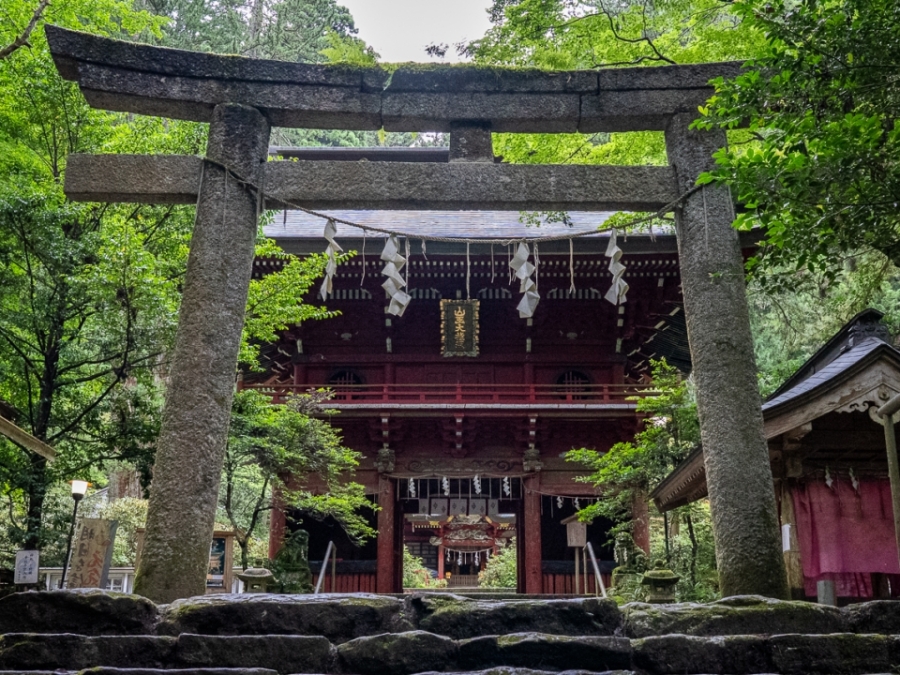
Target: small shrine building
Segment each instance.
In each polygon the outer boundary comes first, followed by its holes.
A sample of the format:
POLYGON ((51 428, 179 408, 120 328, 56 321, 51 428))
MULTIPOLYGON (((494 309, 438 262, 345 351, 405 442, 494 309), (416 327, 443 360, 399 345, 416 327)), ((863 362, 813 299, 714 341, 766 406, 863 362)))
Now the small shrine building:
MULTIPOLYGON (((574 549, 567 548, 564 519, 598 496, 590 485, 577 480, 585 471, 562 457, 571 448, 590 447, 601 451, 633 437, 641 426, 634 399, 648 389, 649 358, 663 358, 687 372, 690 368, 674 234, 650 233, 619 238, 628 298, 618 305, 604 299, 612 281, 607 253, 609 232, 541 243, 534 257, 538 304, 530 319, 519 316, 519 281, 510 275, 516 242, 533 237, 594 232, 611 213, 569 213, 569 223, 522 224, 518 213, 494 211, 328 211, 335 218, 375 228, 411 232, 448 241, 427 241, 398 239, 407 262, 409 303, 401 317, 390 314, 383 282, 385 235, 338 225, 334 241, 358 254, 337 268, 326 305, 341 315, 291 328, 264 351, 266 375, 245 375, 241 386, 263 389, 277 400, 311 388, 329 387, 336 393, 329 405, 340 412, 332 421, 343 433, 344 443, 365 456, 354 479, 363 484, 381 509, 370 519, 378 538, 359 548, 350 543, 335 522, 305 519, 301 526, 310 532, 310 560, 321 560, 330 539, 338 549, 336 592, 397 592, 401 590, 404 545, 454 588, 477 585, 477 572, 505 546, 518 546, 518 592, 556 594, 574 592, 574 549), (510 241, 509 245, 471 243, 473 238, 510 241)), ((326 250, 322 219, 300 211, 287 211, 265 229, 288 252, 302 255, 326 250)), ((614 566, 607 533, 612 523, 596 521, 587 530, 604 575, 614 566)), ((271 524, 271 554, 293 525, 290 511, 275 510, 271 524)), ((646 504, 635 505, 636 545, 649 548, 646 504)), ((264 275, 279 262, 257 258, 253 275, 264 275)), ((590 573, 587 588, 592 593, 596 583, 590 573)), ((319 303, 317 287, 307 300, 319 303)))
MULTIPOLYGON (((880 311, 871 308, 858 313, 770 396, 762 407, 782 530, 785 561, 792 594, 797 599, 817 598, 817 582, 831 581, 840 602, 875 598, 900 597, 900 574, 883 426, 877 409, 900 391, 900 350, 894 347, 880 311)), ((666 511, 707 496, 706 479, 702 449, 696 449, 651 495, 660 511, 666 511)))

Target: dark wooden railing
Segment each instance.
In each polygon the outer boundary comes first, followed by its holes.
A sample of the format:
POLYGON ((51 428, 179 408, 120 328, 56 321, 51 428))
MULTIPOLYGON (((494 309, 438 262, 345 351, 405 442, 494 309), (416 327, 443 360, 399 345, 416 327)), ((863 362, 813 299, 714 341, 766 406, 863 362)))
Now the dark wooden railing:
MULTIPOLYGON (((611 403, 627 403, 631 398, 648 395, 652 388, 648 385, 621 385, 609 384, 587 385, 457 384, 412 384, 336 385, 331 387, 334 393, 332 404, 365 403, 405 403, 413 405, 424 403, 583 403, 588 404, 611 403)), ((251 388, 270 394, 276 403, 284 402, 288 396, 328 385, 254 384, 245 384, 244 388, 251 388)))

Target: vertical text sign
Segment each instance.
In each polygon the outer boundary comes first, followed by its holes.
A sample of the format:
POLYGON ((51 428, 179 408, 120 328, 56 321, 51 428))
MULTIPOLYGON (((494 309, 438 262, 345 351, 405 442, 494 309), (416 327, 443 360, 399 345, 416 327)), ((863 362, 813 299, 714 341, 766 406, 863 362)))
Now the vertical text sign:
POLYGON ((81 522, 75 546, 72 554, 67 584, 67 588, 105 588, 112 555, 113 547, 118 521, 112 520, 85 518, 81 522))
POLYGON ((479 345, 479 300, 441 300, 441 307, 442 323, 441 327, 442 341, 442 352, 444 357, 478 357, 479 345))

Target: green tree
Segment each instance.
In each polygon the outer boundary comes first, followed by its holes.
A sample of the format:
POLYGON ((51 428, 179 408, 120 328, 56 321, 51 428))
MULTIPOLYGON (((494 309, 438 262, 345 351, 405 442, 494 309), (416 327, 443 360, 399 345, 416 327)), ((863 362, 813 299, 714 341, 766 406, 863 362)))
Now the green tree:
MULTIPOLYGON (((592 484, 603 497, 579 511, 579 520, 590 522, 599 516, 617 522, 611 534, 617 540, 624 534, 627 540, 632 534, 631 510, 636 500, 646 500, 649 493, 698 445, 700 437, 696 406, 688 383, 677 370, 663 361, 651 361, 654 389, 651 395, 637 399, 637 412, 645 416, 644 429, 637 433, 633 442, 621 442, 613 445, 606 454, 587 448, 572 450, 566 454, 566 460, 587 466, 592 473, 579 479, 592 484)), ((698 570, 715 570, 708 508, 689 505, 676 510, 674 518, 686 526, 687 546, 674 542, 671 547, 651 544, 652 554, 659 556, 664 552, 669 556, 668 564, 674 565, 684 578, 680 593, 684 600, 706 598, 711 592, 709 574, 699 574, 698 570), (701 522, 700 528, 695 527, 698 516, 701 522), (707 536, 698 536, 698 529, 707 536)))
MULTIPOLYGON (((558 69, 590 69, 632 65, 662 65, 745 59, 761 52, 765 37, 755 26, 743 23, 731 3, 718 0, 631 0, 624 2, 609 0, 494 0, 490 13, 492 26, 483 38, 457 47, 461 52, 472 56, 476 63, 558 69)), ((519 163, 666 164, 665 146, 661 132, 606 134, 494 134, 495 151, 507 161, 519 163)))
POLYGON ((375 534, 365 519, 364 510, 374 507, 365 495, 364 486, 351 481, 360 454, 343 446, 337 431, 325 420, 313 415, 323 415, 321 404, 329 398, 327 391, 297 396, 282 405, 272 404, 268 396, 255 390, 245 390, 235 394, 220 492, 220 518, 228 522, 241 549, 242 566, 248 566, 251 541, 265 530, 264 516, 273 508, 273 491, 280 493, 282 508, 298 510, 304 516, 320 519, 329 516, 337 520, 353 541, 360 543, 375 534))
POLYGON ((631 531, 630 513, 635 498, 644 498, 683 459, 699 444, 699 428, 696 409, 688 383, 676 369, 662 361, 651 361, 653 389, 649 395, 635 399, 638 413, 645 416, 644 429, 636 434, 634 441, 616 443, 605 454, 589 448, 576 449, 566 453, 567 461, 583 464, 591 470, 590 474, 579 479, 593 485, 603 497, 579 511, 579 520, 590 521, 600 516, 619 523, 617 531, 631 531))
POLYGON ((479 588, 492 588, 515 589, 517 585, 517 549, 515 543, 515 539, 511 539, 506 547, 500 550, 499 554, 489 558, 484 570, 479 573, 479 588))
POLYGON ((833 277, 840 270, 843 254, 877 250, 897 264, 900 260, 900 219, 896 206, 900 198, 900 129, 895 120, 900 91, 900 5, 890 0, 746 0, 732 5, 744 23, 766 37, 765 49, 752 60, 745 73, 731 81, 721 82, 699 126, 731 128, 748 123, 753 142, 735 145, 718 154, 719 170, 706 178, 727 183, 747 210, 738 217, 739 228, 762 227, 767 239, 758 260, 766 260, 768 270, 807 268, 833 277))
POLYGON ((416 589, 443 588, 447 586, 447 581, 443 579, 437 579, 432 576, 432 571, 425 567, 422 558, 415 556, 405 545, 403 548, 403 589, 416 589))
MULTIPOLYGON (((42 515, 47 488, 60 477, 88 476, 104 458, 136 458, 149 450, 142 440, 124 439, 118 432, 137 429, 131 413, 144 414, 143 396, 156 390, 155 374, 172 334, 181 273, 191 221, 188 209, 69 204, 62 193, 67 157, 70 152, 139 151, 196 147, 202 134, 197 126, 136 119, 91 110, 75 87, 57 76, 40 25, 29 36, 30 49, 20 49, 0 61, 0 289, 0 396, 18 410, 18 423, 39 439, 57 447, 60 456, 51 469, 45 459, 4 442, 0 450, 5 498, 21 503, 25 519, 8 522, 15 541, 38 549, 43 542, 42 515)), ((118 1, 82 2, 74 0, 45 8, 44 18, 55 23, 117 36, 159 30, 160 20, 118 1)), ((35 8, 22 2, 4 6, 4 11, 19 11, 11 25, 20 26, 35 8)))

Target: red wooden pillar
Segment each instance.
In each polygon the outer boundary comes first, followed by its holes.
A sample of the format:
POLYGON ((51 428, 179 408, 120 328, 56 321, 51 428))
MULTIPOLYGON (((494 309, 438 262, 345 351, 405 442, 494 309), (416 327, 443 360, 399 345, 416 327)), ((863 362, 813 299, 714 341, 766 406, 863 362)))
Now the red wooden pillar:
POLYGON ((397 505, 395 499, 395 486, 393 480, 379 475, 378 504, 380 508, 378 515, 376 593, 393 593, 398 591, 395 585, 395 580, 397 576, 397 564, 395 547, 396 531, 396 521, 395 512, 397 505))
POLYGON ((438 579, 445 579, 445 551, 443 545, 438 545, 438 562, 437 564, 438 568, 437 572, 438 576, 438 579))
POLYGON ((525 488, 522 528, 518 531, 524 542, 524 592, 530 594, 539 594, 543 592, 542 583, 541 523, 541 496, 538 491, 540 487, 540 474, 524 478, 525 488))
POLYGON ((650 554, 649 508, 646 494, 637 491, 633 499, 632 506, 633 538, 635 545, 648 555, 650 554))
POLYGON ((269 545, 268 556, 270 560, 273 559, 281 548, 284 540, 286 527, 286 518, 284 510, 284 506, 280 490, 276 487, 273 491, 273 507, 270 514, 270 522, 269 545))

